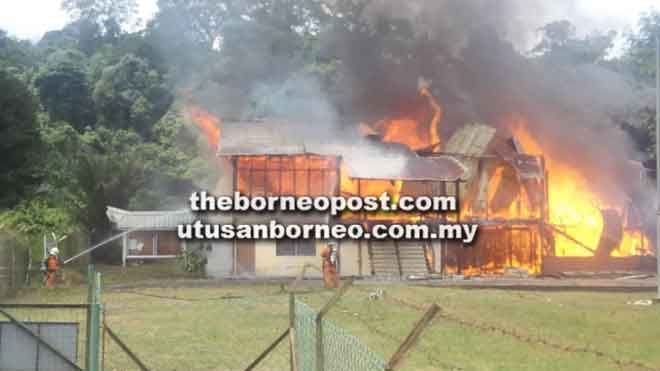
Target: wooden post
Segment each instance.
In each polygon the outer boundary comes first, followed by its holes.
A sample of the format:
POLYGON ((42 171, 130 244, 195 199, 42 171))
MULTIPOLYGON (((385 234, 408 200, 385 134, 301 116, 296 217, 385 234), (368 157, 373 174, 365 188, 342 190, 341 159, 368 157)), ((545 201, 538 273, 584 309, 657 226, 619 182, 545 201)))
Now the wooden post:
POLYGON ((342 244, 341 240, 338 240, 337 243, 337 253, 336 260, 337 258, 336 265, 337 274, 340 280, 341 277, 341 265, 342 267, 341 258, 341 248, 342 244))
POLYGON ((440 241, 440 250, 441 260, 440 264, 441 270, 440 272, 443 277, 446 273, 446 264, 448 252, 449 245, 448 245, 447 241, 440 241))
POLYGON ((267 355, 271 352, 287 337, 289 333, 289 329, 288 329, 282 334, 257 357, 245 370, 250 371, 254 369, 259 363, 265 359, 267 355))
POLYGON ((104 329, 112 340, 121 348, 138 367, 141 371, 147 371, 149 370, 143 362, 139 359, 135 353, 131 351, 125 343, 106 325, 104 325, 104 329))
POLYGON ((297 171, 296 160, 299 156, 294 156, 289 160, 291 161, 291 165, 293 178, 293 185, 292 183, 293 189, 293 194, 296 196, 300 196, 302 195, 298 193, 297 181, 298 177, 297 171))
POLYGON ((309 159, 309 157, 306 153, 304 156, 306 171, 307 192, 307 196, 312 196, 313 194, 311 188, 311 171, 309 159))
POLYGON ((369 258, 371 274, 371 276, 374 276, 375 274, 374 260, 373 255, 372 244, 371 240, 368 240, 367 242, 367 246, 369 258))
POLYGON ((362 258, 363 251, 362 244, 362 240, 358 240, 358 275, 361 277, 363 274, 363 266, 362 268, 363 260, 363 256, 362 258))
POLYGON ((455 181, 456 195, 457 215, 456 221, 457 219, 457 223, 460 223, 461 219, 461 193, 460 187, 461 183, 461 180, 459 179, 455 181))
POLYGON ((539 220, 538 227, 538 234, 540 242, 540 259, 539 264, 542 266, 546 250, 546 238, 545 223, 547 222, 548 196, 547 178, 548 174, 545 168, 545 159, 541 155, 540 160, 541 164, 541 168, 543 172, 542 185, 542 194, 543 198, 541 200, 539 220))
POLYGON ((264 196, 269 196, 268 177, 269 166, 268 166, 271 160, 271 156, 267 154, 264 164, 264 173, 263 177, 264 187, 264 196))
POLYGON ((400 278, 403 278, 403 271, 401 261, 399 246, 399 245, 396 239, 392 242, 394 243, 396 262, 397 260, 397 265, 400 278))
MULTIPOLYGON (((356 196, 361 197, 362 197, 361 190, 361 180, 362 179, 358 178, 358 182, 357 187, 358 195, 356 196)), ((367 218, 366 211, 362 211, 360 214, 361 218, 364 220, 368 219, 367 218)))
MULTIPOLYGON (((477 189, 476 189, 473 203, 477 203, 479 201, 480 187, 482 181, 482 177, 487 177, 484 170, 485 169, 484 160, 482 157, 478 157, 477 176, 477 189)), ((489 204, 488 189, 486 189, 486 193, 485 202, 483 205, 479 202, 479 207, 484 207, 485 218, 486 222, 489 218, 489 204)), ((477 209, 478 214, 482 210, 477 209)), ((488 167, 485 168, 488 169, 488 167)))
POLYGON ((253 176, 254 160, 251 156, 248 171, 248 196, 252 197, 253 193, 253 185, 254 181, 253 176))
POLYGON ((278 164, 279 166, 277 171, 278 179, 278 195, 280 196, 284 195, 283 188, 283 180, 284 164, 284 160, 282 156, 279 156, 278 159, 279 163, 278 164))
POLYGON ((505 241, 505 247, 507 259, 507 265, 512 268, 512 257, 513 253, 512 246, 512 234, 510 230, 505 230, 507 231, 500 231, 500 233, 504 235, 501 239, 501 240, 505 241))
POLYGON ((424 330, 435 316, 440 309, 436 304, 432 304, 417 323, 401 345, 391 358, 387 365, 386 370, 390 371, 396 369, 407 352, 412 348, 419 338, 424 330))
POLYGON ((434 269, 438 274, 444 275, 444 249, 445 245, 444 241, 437 241, 431 242, 431 245, 434 250, 434 269), (435 250, 435 246, 438 246, 438 251, 435 250))
POLYGON ((310 264, 304 264, 298 276, 295 280, 290 283, 289 288, 288 287, 289 292, 294 292, 295 289, 298 283, 304 279, 306 271, 310 264))

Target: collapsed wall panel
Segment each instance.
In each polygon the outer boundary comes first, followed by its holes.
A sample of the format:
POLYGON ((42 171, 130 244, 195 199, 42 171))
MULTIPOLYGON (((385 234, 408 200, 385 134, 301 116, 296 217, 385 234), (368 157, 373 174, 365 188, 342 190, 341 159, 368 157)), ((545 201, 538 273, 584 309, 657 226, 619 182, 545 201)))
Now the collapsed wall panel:
POLYGON ((508 226, 482 226, 477 239, 472 245, 467 246, 455 241, 448 241, 445 245, 442 262, 444 273, 452 273, 468 275, 493 274, 501 274, 512 268, 523 270, 529 273, 535 273, 540 270, 541 258, 541 249, 538 225, 512 225, 508 226))

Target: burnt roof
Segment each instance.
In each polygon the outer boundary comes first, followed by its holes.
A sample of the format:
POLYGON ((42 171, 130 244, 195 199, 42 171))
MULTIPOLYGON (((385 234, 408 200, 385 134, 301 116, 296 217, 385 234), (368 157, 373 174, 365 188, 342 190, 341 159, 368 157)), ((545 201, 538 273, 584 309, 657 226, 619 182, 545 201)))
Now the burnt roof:
POLYGON ((219 156, 297 155, 304 154, 313 154, 329 156, 339 156, 343 158, 351 178, 379 180, 448 181, 460 180, 466 169, 457 158, 449 156, 439 156, 432 158, 422 158, 403 145, 395 143, 382 143, 369 139, 362 138, 356 131, 353 135, 345 131, 331 135, 305 135, 304 131, 310 129, 301 125, 274 121, 266 122, 245 122, 223 123, 218 152, 219 156))
MULTIPOLYGON (((402 166, 391 167, 383 166, 374 166, 369 169, 359 168, 353 167, 348 159, 347 161, 348 173, 351 178, 379 180, 396 180, 419 181, 455 181, 460 179, 464 172, 464 168, 457 159, 449 156, 445 156, 434 158, 424 158, 414 155, 401 159, 402 166)), ((374 160, 375 163, 384 160, 374 160)))
POLYGON ((302 136, 296 136, 293 132, 294 125, 277 122, 235 122, 222 124, 218 151, 218 155, 223 156, 252 155, 290 155, 311 152, 306 148, 314 148, 315 144, 305 141, 302 136))

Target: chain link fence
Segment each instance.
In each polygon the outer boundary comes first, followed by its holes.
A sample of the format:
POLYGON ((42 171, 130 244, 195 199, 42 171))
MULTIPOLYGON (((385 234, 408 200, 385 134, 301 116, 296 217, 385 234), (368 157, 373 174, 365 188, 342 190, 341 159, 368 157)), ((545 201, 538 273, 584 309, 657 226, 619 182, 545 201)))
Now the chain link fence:
POLYGON ((26 282, 28 256, 28 250, 13 238, 7 238, 0 235, 0 298, 13 295, 16 291, 24 286, 26 282))
MULTIPOLYGON (((49 235, 45 235, 43 241, 36 241, 20 235, 0 232, 0 298, 14 296, 20 289, 27 288, 44 287, 44 276, 41 265, 45 258, 46 250, 56 246, 60 251, 60 257, 72 256, 85 248, 89 242, 87 235, 81 232, 74 232, 58 240, 49 235)), ((69 266, 67 270, 60 269, 56 275, 56 284, 61 285, 78 284, 84 281, 84 269, 89 259, 87 255, 78 260, 75 269, 69 266)))
POLYGON ((298 368, 300 370, 316 370, 318 360, 317 339, 321 339, 322 347, 323 369, 330 371, 348 371, 352 370, 361 371, 383 371, 387 369, 387 362, 370 350, 355 337, 331 321, 323 318, 320 323, 320 338, 317 334, 317 313, 303 301, 295 300, 295 346, 298 368))

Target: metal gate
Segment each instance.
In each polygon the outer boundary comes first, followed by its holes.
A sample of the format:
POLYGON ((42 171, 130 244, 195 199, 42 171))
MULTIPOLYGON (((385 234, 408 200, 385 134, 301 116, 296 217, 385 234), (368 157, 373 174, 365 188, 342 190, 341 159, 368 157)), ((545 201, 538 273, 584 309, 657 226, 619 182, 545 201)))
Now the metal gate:
POLYGON ((147 368, 119 337, 103 321, 103 308, 101 302, 101 275, 95 271, 95 267, 91 264, 88 269, 88 299, 86 304, 0 304, 0 371, 70 371, 77 370, 98 371, 103 369, 107 354, 105 345, 116 344, 120 352, 114 352, 111 356, 127 355, 135 369, 147 370, 147 368))
POLYGON ((89 304, 0 304, 0 370, 23 371, 62 371, 83 370, 87 361, 89 304))

